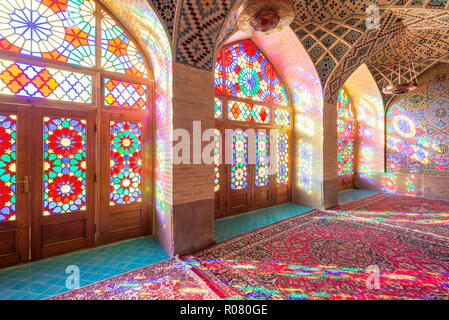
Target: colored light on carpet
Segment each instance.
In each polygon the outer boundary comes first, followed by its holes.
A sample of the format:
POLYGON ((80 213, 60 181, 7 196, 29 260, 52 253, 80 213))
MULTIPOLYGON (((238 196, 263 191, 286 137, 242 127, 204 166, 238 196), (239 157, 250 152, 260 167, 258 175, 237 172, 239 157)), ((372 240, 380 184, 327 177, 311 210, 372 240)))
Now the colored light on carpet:
MULTIPOLYGON (((354 220, 370 222, 376 222, 388 225, 398 226, 436 236, 443 237, 449 240, 449 202, 441 200, 435 200, 416 197, 394 195, 392 194, 380 193, 370 197, 339 206, 331 209, 340 216, 340 220, 343 214, 349 220, 354 220)), ((336 214, 330 217, 336 218, 336 214)))

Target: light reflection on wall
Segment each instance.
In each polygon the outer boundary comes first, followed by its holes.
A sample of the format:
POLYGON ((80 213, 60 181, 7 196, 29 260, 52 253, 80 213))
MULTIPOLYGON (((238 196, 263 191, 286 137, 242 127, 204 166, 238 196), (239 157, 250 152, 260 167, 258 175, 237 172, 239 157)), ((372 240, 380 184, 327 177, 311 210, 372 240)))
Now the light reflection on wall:
POLYGON ((296 170, 295 183, 296 194, 301 202, 316 205, 318 200, 321 200, 321 187, 320 182, 323 178, 323 169, 319 167, 322 162, 323 152, 323 104, 321 84, 317 76, 309 73, 298 67, 295 70, 295 81, 291 81, 290 88, 293 97, 295 117, 295 142, 296 147, 295 160, 295 166, 296 170))
POLYGON ((296 178, 297 187, 303 191, 308 193, 312 193, 312 145, 301 140, 297 144, 298 149, 296 155, 297 167, 296 178))
MULTIPOLYGON (((322 194, 321 189, 323 177, 323 96, 322 85, 314 64, 305 48, 290 27, 278 33, 262 37, 253 37, 254 42, 269 55, 270 60, 275 64, 289 90, 294 110, 294 123, 292 144, 294 173, 293 196, 293 202, 316 206, 322 206, 322 194), (295 153, 307 150, 308 159, 300 159, 295 153), (297 170, 303 164, 311 166, 297 170)), ((246 35, 237 33, 232 37, 232 41, 247 37, 246 35)))
POLYGON ((390 172, 406 174, 417 174, 437 176, 449 176, 449 80, 449 64, 439 64, 419 78, 420 87, 412 92, 395 98, 388 110, 387 117, 387 165, 390 172))
POLYGON ((366 95, 362 95, 357 101, 356 105, 358 126, 357 149, 357 161, 356 170, 358 180, 363 184, 372 184, 374 179, 379 173, 383 172, 384 164, 383 156, 384 152, 384 121, 383 102, 379 99, 366 95))

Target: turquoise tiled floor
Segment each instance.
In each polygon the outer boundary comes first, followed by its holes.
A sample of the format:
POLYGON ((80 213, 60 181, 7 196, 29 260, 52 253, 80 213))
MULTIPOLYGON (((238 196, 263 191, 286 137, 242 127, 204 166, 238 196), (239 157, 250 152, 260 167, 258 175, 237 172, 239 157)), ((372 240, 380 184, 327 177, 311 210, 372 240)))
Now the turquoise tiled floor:
MULTIPOLYGON (((77 252, 22 265, 6 269, 0 270, 0 300, 28 300, 43 299, 67 291, 65 284, 68 275, 65 273, 67 266, 74 265, 80 267, 80 286, 85 286, 121 274, 169 259, 170 257, 153 237, 144 237, 119 243, 77 252)), ((264 209, 233 217, 217 220, 215 224, 216 241, 220 242, 242 234, 312 210, 314 208, 291 203, 280 206, 264 209)), ((339 203, 341 204, 369 196, 377 192, 362 190, 349 190, 339 194, 339 203)))
POLYGON ((80 287, 84 286, 149 265, 169 259, 169 256, 153 237, 143 237, 110 245, 77 252, 22 265, 8 269, 0 270, 0 300, 30 300, 43 299, 69 290, 65 285, 68 274, 65 273, 67 266, 74 265, 78 266, 80 270, 80 287))
POLYGON ((215 231, 216 241, 220 242, 251 231, 277 222, 309 211, 314 209, 311 207, 303 206, 291 203, 270 208, 264 209, 228 218, 220 219, 215 222, 215 231))
POLYGON ((339 204, 344 204, 353 201, 361 199, 379 193, 378 191, 365 190, 361 190, 351 189, 339 193, 338 196, 338 200, 339 204))

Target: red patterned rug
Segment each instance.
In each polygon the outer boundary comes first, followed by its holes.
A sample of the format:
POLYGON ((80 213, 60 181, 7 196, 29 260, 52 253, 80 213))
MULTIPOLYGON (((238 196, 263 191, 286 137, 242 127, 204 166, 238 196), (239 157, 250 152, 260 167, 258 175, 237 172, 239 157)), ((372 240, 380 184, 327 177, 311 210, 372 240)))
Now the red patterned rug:
MULTIPOLYGON (((378 195, 329 211, 315 210, 242 235, 218 244, 195 255, 183 257, 182 261, 175 259, 144 268, 57 296, 51 299, 96 299, 100 300, 127 299, 294 299, 449 299, 449 242, 436 235, 443 235, 436 226, 445 225, 433 223, 427 232, 415 232, 413 228, 396 228, 396 220, 373 224, 373 219, 352 217, 337 210, 347 210, 354 206, 371 208, 374 213, 388 210, 391 214, 382 217, 394 216, 395 210, 407 214, 417 212, 442 212, 445 207, 437 202, 413 198, 384 195, 378 195)), ((441 221, 437 217, 425 215, 426 221, 441 221)), ((407 220, 404 225, 414 225, 414 221, 407 220)), ((421 227, 430 226, 423 223, 421 227)))
POLYGON ((206 300, 217 299, 218 297, 195 273, 190 270, 189 266, 178 259, 173 259, 143 268, 118 276, 72 291, 52 297, 48 300, 200 300, 198 299, 206 300))
POLYGON ((416 197, 394 195, 384 193, 380 193, 369 197, 348 203, 330 210, 339 215, 342 220, 364 221, 385 224, 401 229, 410 230, 434 236, 439 238, 445 241, 449 241, 449 202, 440 200, 435 200, 416 197))
POLYGON ((221 298, 244 299, 447 299, 449 292, 449 245, 444 246, 434 238, 367 223, 342 221, 327 213, 317 210, 310 213, 287 220, 232 239, 219 244, 198 254, 184 258, 221 298))

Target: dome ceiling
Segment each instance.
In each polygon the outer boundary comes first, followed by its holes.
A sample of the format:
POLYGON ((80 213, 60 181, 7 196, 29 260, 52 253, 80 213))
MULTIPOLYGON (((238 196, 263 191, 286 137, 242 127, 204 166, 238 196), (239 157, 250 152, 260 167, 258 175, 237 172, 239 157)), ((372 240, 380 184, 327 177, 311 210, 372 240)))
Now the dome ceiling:
MULTIPOLYGON (((395 38, 396 31, 394 24, 397 18, 402 18, 409 31, 409 37, 417 69, 421 73, 439 62, 449 62, 449 0, 295 0, 296 10, 296 17, 291 26, 298 38, 307 50, 319 73, 325 92, 325 100, 335 102, 338 92, 346 80, 361 64, 366 63, 379 85, 382 86, 382 74, 387 73, 392 64, 393 53, 385 55, 391 59, 384 59, 384 47, 395 38), (377 5, 380 10, 381 26, 376 29, 367 29, 365 22, 366 18, 365 9, 371 5, 377 5)), ((169 25, 166 29, 175 31, 174 37, 176 61, 206 70, 212 70, 213 64, 214 47, 219 45, 230 34, 236 29, 237 12, 240 1, 230 0, 173 0, 169 1, 151 1, 156 9, 165 8, 158 12, 169 25), (173 27, 173 6, 178 6, 175 27, 173 27), (170 8, 162 4, 171 3, 170 8)))

